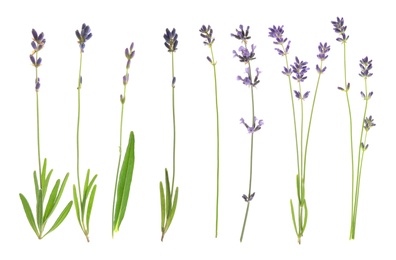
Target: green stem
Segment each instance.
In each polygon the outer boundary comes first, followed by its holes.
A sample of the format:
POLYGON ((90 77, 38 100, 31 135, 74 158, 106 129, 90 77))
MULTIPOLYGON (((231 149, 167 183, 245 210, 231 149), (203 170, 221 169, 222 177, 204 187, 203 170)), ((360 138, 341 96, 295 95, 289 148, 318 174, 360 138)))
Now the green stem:
POLYGON ((79 146, 79 138, 80 118, 80 98, 81 80, 82 60, 82 51, 80 51, 80 63, 79 68, 78 85, 78 89, 77 87, 78 93, 78 108, 77 127, 76 141, 77 145, 77 171, 78 187, 78 191, 80 202, 82 201, 81 192, 80 177, 80 173, 79 169, 80 169, 79 165, 80 163, 79 159, 80 155, 79 146))
POLYGON ((302 236, 303 230, 303 205, 305 198, 304 199, 305 191, 304 192, 305 187, 304 182, 305 182, 303 174, 304 168, 303 160, 304 156, 303 151, 303 130, 304 130, 303 126, 304 118, 303 99, 302 97, 303 93, 301 87, 301 83, 299 82, 300 99, 301 113, 301 118, 300 139, 300 156, 301 154, 300 160, 301 158, 300 164, 301 170, 299 174, 300 174, 300 196, 301 200, 299 203, 299 231, 302 236))
MULTIPOLYGON (((240 242, 242 242, 245 228, 249 209, 251 196, 252 177, 253 169, 253 151, 254 129, 251 135, 251 140, 250 159, 250 170, 249 187, 248 196, 247 194, 248 199, 246 211, 242 229, 240 238, 240 242)), ((255 127, 255 119, 254 100, 254 94, 253 90, 254 86, 250 86, 251 90, 251 98, 252 118, 252 127, 255 127)), ((249 75, 251 75, 251 66, 249 61, 248 63, 249 75)), ((246 44, 245 42, 245 46, 246 48, 246 44)))
POLYGON ((210 49, 212 58, 212 62, 214 74, 215 95, 216 113, 216 134, 217 140, 216 142, 217 148, 216 156, 217 160, 216 173, 216 221, 215 236, 217 239, 218 233, 218 220, 219 214, 218 210, 219 204, 219 182, 220 176, 219 178, 220 168, 220 146, 219 141, 220 137, 219 130, 219 119, 218 104, 217 83, 216 64, 214 59, 214 55, 212 46, 210 43, 210 49))
POLYGON ((175 164, 176 146, 176 130, 175 111, 175 101, 174 90, 175 88, 173 84, 174 74, 174 52, 170 52, 172 53, 172 108, 173 126, 173 170, 171 192, 171 197, 169 198, 173 198, 174 185, 175 175, 175 164))
MULTIPOLYGON (((37 146, 38 156, 39 172, 39 176, 41 176, 41 171, 42 172, 41 166, 41 162, 40 143, 40 132, 39 108, 39 99, 38 90, 36 90, 36 115, 37 133, 37 146)), ((36 65, 36 79, 35 83, 37 84, 38 78, 38 68, 36 65)), ((36 62, 38 59, 38 52, 36 52, 36 62)), ((42 186, 41 177, 40 178, 40 188, 42 188, 42 186)))
MULTIPOLYGON (((362 123, 361 127, 361 131, 359 144, 357 172, 356 185, 356 189, 354 193, 353 216, 353 223, 352 221, 353 227, 352 232, 350 235, 350 239, 354 239, 355 235, 356 224, 357 212, 357 207, 359 194, 360 186, 360 179, 362 168, 362 164, 364 152, 364 149, 360 148, 363 138, 364 127, 364 123, 366 116, 368 104, 368 102, 367 79, 365 77, 365 106, 364 110, 362 123)), ((364 145, 366 144, 367 132, 366 130, 365 140, 364 141, 364 145)))

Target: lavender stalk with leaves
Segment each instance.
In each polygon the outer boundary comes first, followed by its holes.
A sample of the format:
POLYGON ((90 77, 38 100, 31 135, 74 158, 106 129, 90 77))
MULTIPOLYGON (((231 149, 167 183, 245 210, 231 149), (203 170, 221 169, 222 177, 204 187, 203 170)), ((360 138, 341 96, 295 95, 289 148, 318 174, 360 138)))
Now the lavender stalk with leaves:
POLYGON ((35 170, 33 174, 36 198, 36 219, 34 216, 32 210, 28 201, 23 194, 19 194, 28 222, 39 239, 43 238, 48 234, 55 230, 64 220, 67 216, 72 206, 72 201, 69 202, 60 214, 49 230, 45 232, 45 227, 50 217, 55 210, 61 198, 69 176, 68 172, 62 182, 58 179, 51 191, 47 204, 44 203, 46 195, 47 195, 48 187, 53 170, 50 170, 47 174, 47 161, 45 158, 42 168, 41 165, 40 136, 39 103, 40 78, 38 76, 38 69, 42 62, 42 58, 38 56, 39 51, 44 47, 46 40, 43 33, 38 34, 35 29, 32 29, 33 40, 31 44, 33 51, 30 57, 32 64, 35 68, 35 82, 36 100, 37 144, 39 175, 38 177, 35 170))
POLYGON ((201 34, 200 34, 205 40, 204 45, 209 47, 211 55, 211 57, 207 56, 207 59, 213 68, 214 78, 215 97, 216 117, 216 135, 217 139, 216 146, 217 144, 216 156, 217 160, 216 173, 216 206, 215 237, 217 238, 218 234, 219 212, 218 210, 219 206, 219 197, 220 165, 220 150, 219 137, 220 139, 219 130, 219 119, 218 102, 217 85, 217 81, 216 66, 217 62, 215 62, 213 50, 213 44, 215 40, 213 37, 213 30, 210 25, 206 26, 202 25, 201 29, 199 30, 201 34))
POLYGON ((165 42, 165 46, 171 54, 172 60, 172 75, 171 79, 172 97, 172 106, 173 128, 173 165, 172 184, 170 185, 169 177, 167 168, 165 168, 165 190, 161 181, 160 184, 160 193, 161 215, 161 233, 162 231, 161 241, 163 241, 164 237, 170 226, 174 217, 176 209, 178 198, 178 187, 174 190, 175 171, 175 167, 176 141, 176 133, 175 110, 175 96, 174 94, 176 79, 174 71, 174 53, 177 49, 178 41, 178 35, 173 27, 173 30, 166 29, 166 33, 164 35, 165 42))
POLYGON ((288 79, 293 116, 297 166, 296 185, 297 189, 298 203, 297 213, 298 218, 296 220, 293 202, 291 199, 290 204, 294 228, 300 245, 300 242, 306 227, 308 216, 308 209, 305 196, 306 192, 305 185, 308 145, 314 109, 321 75, 325 72, 326 68, 323 66, 323 62, 328 56, 327 54, 330 50, 330 46, 325 43, 324 44, 320 43, 318 47, 319 53, 317 56, 320 61, 320 65, 316 65, 316 70, 318 73, 314 96, 311 109, 307 131, 304 137, 304 101, 309 97, 310 91, 302 91, 301 83, 307 78, 306 74, 309 70, 307 62, 301 61, 296 57, 294 63, 289 65, 288 56, 290 46, 290 42, 283 35, 284 31, 282 26, 274 26, 269 29, 269 37, 276 39, 272 42, 280 48, 275 48, 279 55, 285 57, 286 65, 282 72, 288 79), (296 107, 293 96, 293 92, 295 97, 300 104, 300 136, 298 136, 298 132, 296 114, 296 107), (298 84, 298 89, 293 91, 292 83, 293 78, 298 84))
POLYGON ((81 31, 76 30, 76 34, 80 50, 80 59, 78 81, 78 105, 77 128, 76 140, 77 146, 77 176, 78 186, 73 185, 73 196, 77 219, 82 230, 88 242, 89 242, 89 227, 91 214, 95 195, 97 186, 94 183, 97 177, 97 174, 90 179, 90 169, 88 169, 85 179, 83 189, 81 189, 80 178, 80 138, 79 134, 80 126, 80 103, 81 97, 80 92, 82 85, 82 78, 81 74, 82 70, 82 59, 85 47, 85 44, 92 36, 91 30, 89 26, 84 23, 82 27, 81 31))
POLYGON ((120 96, 121 108, 120 131, 119 154, 113 200, 112 215, 112 237, 114 237, 114 233, 119 231, 120 226, 125 214, 129 196, 130 188, 132 181, 135 158, 135 154, 134 150, 135 142, 134 132, 132 131, 130 132, 128 145, 125 154, 120 173, 120 167, 122 152, 122 136, 123 124, 124 106, 126 99, 126 87, 129 81, 129 70, 131 61, 135 54, 135 52, 133 49, 134 45, 133 41, 129 48, 125 48, 125 55, 127 59, 126 68, 126 72, 123 78, 124 91, 120 96))
POLYGON ((346 34, 347 27, 344 23, 344 19, 337 17, 336 21, 332 21, 333 29, 339 36, 336 40, 343 45, 344 69, 344 87, 338 87, 338 89, 345 93, 348 108, 349 120, 350 145, 351 155, 352 179, 351 213, 351 219, 349 240, 355 239, 356 223, 358 206, 358 202, 360 190, 360 185, 364 155, 368 147, 367 140, 367 135, 371 127, 375 126, 374 120, 371 115, 367 118, 367 112, 368 102, 374 93, 368 91, 368 86, 367 79, 373 75, 371 72, 372 66, 372 61, 367 56, 361 59, 359 64, 361 71, 358 75, 364 79, 364 92, 361 90, 361 95, 365 104, 364 109, 360 132, 360 140, 357 149, 358 149, 356 170, 355 172, 354 149, 352 134, 353 130, 351 106, 349 96, 350 84, 347 80, 346 62, 346 43, 349 38, 346 34))
POLYGON ((254 70, 256 75, 253 78, 252 72, 251 61, 255 59, 255 50, 256 46, 252 44, 249 50, 247 43, 250 38, 249 33, 250 26, 247 26, 245 31, 243 25, 239 25, 239 29, 240 30, 236 29, 236 34, 231 34, 231 36, 241 41, 243 45, 238 48, 238 51, 233 50, 234 57, 238 57, 240 62, 242 62, 245 66, 245 71, 246 75, 243 77, 241 76, 237 76, 237 80, 240 80, 245 86, 250 87, 250 97, 251 101, 252 117, 251 126, 247 124, 243 118, 240 119, 240 123, 246 127, 251 140, 250 141, 251 146, 250 151, 250 159, 249 182, 248 193, 243 195, 242 197, 246 203, 246 210, 241 233, 240 238, 240 242, 242 242, 246 225, 250 204, 256 193, 252 191, 253 163, 253 155, 254 133, 260 129, 264 123, 262 119, 258 120, 255 115, 254 102, 254 89, 260 81, 258 78, 261 72, 258 67, 254 70))

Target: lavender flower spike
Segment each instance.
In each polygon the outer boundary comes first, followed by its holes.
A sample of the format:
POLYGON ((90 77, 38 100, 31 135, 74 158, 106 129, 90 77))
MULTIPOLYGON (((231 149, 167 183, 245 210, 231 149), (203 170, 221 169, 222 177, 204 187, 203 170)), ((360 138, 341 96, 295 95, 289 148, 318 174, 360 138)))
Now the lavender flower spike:
POLYGON ((89 26, 84 23, 83 23, 81 31, 76 30, 76 32, 75 32, 78 39, 78 41, 81 52, 84 52, 85 44, 85 42, 89 40, 92 36, 91 30, 89 26))
POLYGON ((345 33, 347 26, 344 26, 344 19, 342 18, 337 17, 337 21, 332 21, 331 23, 333 24, 334 28, 333 28, 335 32, 341 35, 342 36, 336 39, 336 40, 342 43, 346 43, 349 38, 349 34, 347 37, 345 33))
POLYGON ((358 75, 366 79, 369 77, 370 77, 374 74, 369 72, 372 68, 372 60, 369 60, 367 56, 361 60, 359 65, 361 69, 361 73, 358 75))
POLYGON ((168 52, 174 52, 177 50, 178 40, 178 35, 174 27, 172 31, 170 31, 167 27, 166 32, 163 37, 164 37, 165 41, 165 45, 168 50, 168 52))
POLYGON ((294 65, 290 65, 293 71, 294 74, 295 72, 295 76, 293 76, 293 79, 297 80, 298 82, 302 82, 308 77, 304 75, 309 69, 307 66, 308 62, 300 61, 297 56, 296 59, 295 57, 296 61, 295 60, 294 65))
POLYGON ((231 32, 231 36, 237 39, 241 40, 246 43, 248 39, 252 38, 249 35, 248 37, 249 32, 250 26, 249 27, 248 25, 246 30, 244 30, 244 26, 242 25, 241 25, 239 27, 240 30, 236 29, 236 34, 232 34, 231 32))

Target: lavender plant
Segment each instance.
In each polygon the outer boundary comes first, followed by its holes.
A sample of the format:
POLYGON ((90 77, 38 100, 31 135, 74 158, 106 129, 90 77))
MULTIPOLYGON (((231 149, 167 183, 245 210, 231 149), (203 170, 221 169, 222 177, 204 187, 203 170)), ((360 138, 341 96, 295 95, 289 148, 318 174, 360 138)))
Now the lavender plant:
POLYGON ((217 83, 216 66, 217 62, 214 61, 213 44, 215 40, 213 37, 213 30, 209 24, 207 27, 203 24, 200 30, 201 35, 204 39, 204 45, 209 47, 211 55, 211 57, 207 56, 207 60, 209 61, 213 68, 214 78, 215 98, 216 116, 216 135, 217 139, 216 146, 217 144, 216 156, 217 160, 216 173, 216 206, 215 235, 216 239, 218 235, 218 228, 219 210, 218 212, 219 204, 219 186, 220 160, 219 129, 219 119, 218 104, 217 83))
POLYGON ((88 242, 89 242, 89 227, 91 214, 95 195, 97 186, 94 183, 97 177, 97 173, 93 178, 90 179, 90 169, 88 169, 85 179, 83 190, 81 189, 80 178, 80 148, 79 150, 80 142, 79 132, 80 126, 80 92, 82 85, 82 78, 81 74, 82 68, 82 57, 85 48, 85 44, 92 36, 91 30, 89 26, 84 23, 82 27, 81 31, 76 30, 76 34, 80 50, 80 59, 78 81, 78 105, 77 128, 76 142, 77 144, 77 170, 78 192, 77 191, 76 185, 73 185, 73 194, 74 204, 78 221, 81 228, 88 242))
POLYGON ((122 134, 123 124, 124 106, 126 99, 126 87, 129 81, 129 71, 131 59, 135 56, 135 51, 133 50, 134 44, 133 41, 129 48, 125 48, 125 55, 127 59, 126 72, 123 78, 124 92, 120 95, 121 107, 120 132, 119 153, 119 157, 118 161, 116 177, 113 200, 112 215, 112 237, 114 237, 114 232, 118 232, 122 221, 125 215, 127 205, 129 196, 130 188, 132 181, 135 158, 135 154, 134 150, 135 142, 134 132, 132 130, 130 133, 128 145, 125 153, 123 162, 120 173, 120 165, 122 153, 122 134))
POLYGON ((55 210, 60 200, 69 176, 68 172, 62 182, 58 179, 51 191, 47 204, 44 203, 46 195, 47 195, 48 187, 53 170, 51 169, 47 174, 47 161, 45 158, 42 168, 41 165, 40 136, 39 103, 40 78, 38 76, 38 69, 42 62, 42 58, 38 56, 39 51, 44 47, 46 40, 43 33, 38 34, 35 29, 32 29, 33 40, 31 44, 33 51, 30 57, 32 64, 35 68, 36 77, 35 78, 36 104, 37 140, 37 147, 39 171, 39 177, 35 170, 33 174, 36 198, 36 220, 34 217, 29 202, 22 193, 19 194, 28 222, 39 239, 43 238, 48 234, 55 230, 64 220, 67 216, 72 206, 72 201, 69 202, 60 214, 52 226, 48 231, 45 231, 45 227, 50 217, 55 210))
POLYGON ((362 90, 360 93, 365 103, 362 121, 360 128, 360 138, 358 148, 356 171, 354 161, 355 154, 353 148, 354 147, 352 135, 353 129, 351 107, 349 97, 350 84, 347 80, 346 62, 346 44, 350 36, 345 34, 347 27, 344 23, 344 19, 337 17, 336 21, 332 21, 334 31, 340 36, 336 40, 343 45, 344 83, 344 87, 338 87, 338 89, 345 93, 348 108, 349 120, 350 147, 351 153, 352 179, 351 213, 351 219, 349 240, 355 239, 356 223, 358 206, 358 202, 360 190, 360 185, 364 154, 368 147, 367 140, 368 131, 375 125, 374 120, 371 115, 367 118, 367 112, 368 102, 374 93, 368 91, 368 86, 367 79, 374 74, 370 72, 372 68, 372 61, 367 56, 361 59, 359 64, 361 71, 358 75, 364 79, 364 93, 362 90))
POLYGON ((252 123, 250 127, 242 117, 239 121, 246 127, 248 132, 250 135, 250 142, 251 146, 250 151, 250 163, 249 186, 247 195, 244 193, 242 197, 247 204, 246 209, 243 225, 240 237, 240 241, 242 243, 248 215, 250 204, 256 193, 252 191, 253 163, 253 155, 254 133, 260 129, 264 123, 262 119, 258 120, 255 115, 254 102, 254 93, 253 89, 257 86, 260 81, 258 78, 261 72, 258 67, 255 70, 256 74, 253 78, 252 71, 251 61, 255 59, 255 50, 256 46, 252 43, 250 50, 247 45, 248 40, 250 39, 249 32, 250 27, 248 25, 245 31, 243 25, 239 25, 239 29, 240 30, 236 29, 236 34, 231 34, 231 36, 241 41, 243 45, 238 48, 238 51, 233 50, 234 57, 238 57, 240 62, 244 63, 246 76, 245 77, 237 76, 237 80, 241 80, 244 85, 251 88, 250 89, 252 116, 252 123))
POLYGON ((161 214, 161 233, 162 231, 161 241, 163 241, 164 237, 172 222, 176 209, 178 198, 178 186, 174 191, 175 170, 176 136, 175 109, 175 98, 174 91, 175 87, 176 79, 174 71, 174 53, 177 49, 178 41, 178 35, 173 27, 173 30, 166 29, 166 33, 164 35, 165 42, 165 46, 171 54, 172 60, 172 79, 171 83, 172 91, 172 106, 173 128, 173 166, 172 183, 170 187, 169 177, 167 168, 165 168, 165 191, 162 182, 160 182, 160 192, 161 214))
POLYGON ((317 56, 320 61, 320 65, 316 65, 316 70, 318 74, 312 106, 310 112, 309 122, 306 134, 304 136, 304 101, 309 97, 310 91, 303 91, 301 84, 307 78, 306 74, 309 70, 307 62, 301 61, 296 56, 294 63, 289 65, 288 57, 290 46, 290 41, 282 35, 284 32, 283 25, 269 28, 269 37, 274 38, 274 44, 280 47, 275 49, 279 55, 285 57, 286 65, 283 70, 282 73, 288 77, 289 86, 293 117, 295 142, 296 151, 297 167, 296 185, 297 189, 298 205, 297 211, 298 213, 298 219, 296 220, 294 207, 292 199, 290 200, 290 204, 294 228, 298 239, 298 243, 301 244, 301 237, 302 237, 306 227, 308 216, 308 209, 305 195, 306 195, 305 185, 308 145, 312 121, 314 108, 321 76, 326 69, 323 65, 324 60, 329 56, 327 54, 330 50, 330 46, 325 43, 324 44, 320 43, 318 47, 319 53, 317 56), (296 113, 296 106, 293 97, 293 93, 300 105, 300 136, 298 136, 296 113), (292 78, 298 83, 298 89, 293 91, 292 82, 292 78))

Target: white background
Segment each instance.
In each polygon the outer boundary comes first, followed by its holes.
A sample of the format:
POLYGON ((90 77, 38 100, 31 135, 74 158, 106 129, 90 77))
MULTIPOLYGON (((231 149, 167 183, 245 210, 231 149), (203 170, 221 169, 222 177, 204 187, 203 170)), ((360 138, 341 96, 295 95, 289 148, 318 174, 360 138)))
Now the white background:
MULTIPOLYGON (((361 258, 394 259, 396 255, 394 234, 396 230, 394 148, 394 106, 395 86, 392 80, 394 51, 393 12, 387 1, 196 1, 13 1, 0 8, 1 47, 0 142, 0 195, 2 232, 0 238, 0 259, 104 259, 128 258, 135 259, 293 259, 357 259, 361 258), (76 154, 77 84, 79 52, 75 30, 80 30, 83 22, 92 28, 93 37, 87 42, 83 59, 83 83, 81 91, 81 171, 83 177, 88 168, 99 175, 97 180, 98 188, 91 220, 91 242, 87 243, 77 223, 74 208, 61 226, 41 241, 37 239, 26 219, 18 194, 23 192, 32 206, 34 197, 33 171, 38 169, 37 157, 34 70, 29 59, 32 28, 45 33, 46 46, 39 54, 44 61, 38 71, 41 82, 40 94, 42 158, 48 158, 48 167, 54 169, 52 184, 68 172, 70 176, 64 195, 52 220, 72 197, 72 184, 76 184, 76 154), (313 91, 317 77, 315 69, 318 42, 327 42, 331 47, 318 94, 311 134, 307 166, 306 195, 310 213, 302 244, 298 245, 291 219, 289 199, 296 201, 295 179, 296 167, 290 95, 286 77, 281 72, 285 62, 274 49, 273 39, 268 37, 268 27, 284 24, 285 36, 292 41, 289 60, 297 56, 308 63, 311 69, 302 88, 313 91), (377 126, 370 131, 368 139, 370 146, 365 155, 355 241, 349 241, 351 179, 348 118, 345 95, 336 89, 343 84, 343 50, 331 23, 337 16, 344 17, 350 39, 347 45, 348 79, 351 84, 350 96, 354 120, 354 140, 356 149, 364 103, 359 94, 364 86, 359 74, 359 60, 367 56, 373 60, 373 75, 368 82, 370 91, 375 91, 368 108, 368 115, 373 115, 377 126), (119 233, 111 239, 111 210, 118 152, 120 105, 119 99, 126 62, 124 50, 134 40, 136 53, 131 65, 124 120, 124 149, 130 129, 136 132, 136 162, 127 213, 119 233), (243 243, 239 239, 246 205, 241 196, 248 188, 250 138, 246 130, 239 122, 240 117, 250 118, 250 92, 235 76, 244 74, 244 65, 231 55, 242 43, 230 36, 240 24, 250 25, 251 43, 257 45, 256 58, 251 65, 261 69, 260 83, 255 90, 256 115, 266 123, 255 136, 253 191, 257 192, 251 206, 243 243), (163 243, 160 242, 160 209, 158 183, 164 179, 164 167, 172 168, 171 57, 163 43, 165 29, 175 27, 179 36, 179 47, 175 54, 177 138, 176 184, 180 190, 176 215, 163 243), (215 217, 215 112, 212 68, 206 59, 210 50, 203 45, 198 29, 204 24, 213 26, 215 39, 214 51, 217 62, 221 128, 221 178, 219 236, 214 239, 215 217)), ((312 101, 312 95, 305 103, 307 115, 312 101)))

